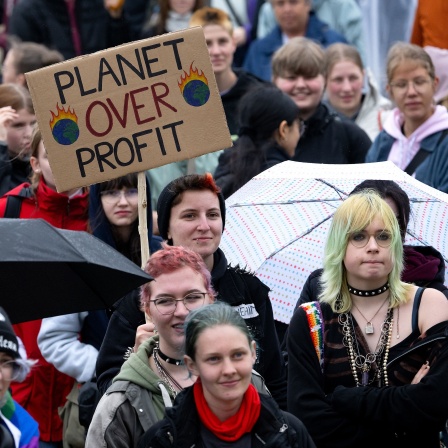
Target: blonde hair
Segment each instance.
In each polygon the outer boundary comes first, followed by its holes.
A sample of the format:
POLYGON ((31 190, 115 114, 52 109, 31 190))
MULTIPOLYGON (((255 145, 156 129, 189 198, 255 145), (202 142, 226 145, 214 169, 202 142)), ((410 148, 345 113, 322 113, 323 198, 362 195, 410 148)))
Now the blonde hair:
POLYGON ((208 25, 217 25, 223 28, 228 32, 230 36, 233 36, 233 27, 232 23, 228 14, 220 9, 211 7, 203 7, 194 12, 190 20, 189 27, 198 26, 204 27, 208 25))
POLYGON ((364 190, 359 193, 351 195, 339 207, 333 217, 325 249, 324 268, 322 278, 323 288, 318 300, 329 304, 334 312, 348 312, 353 305, 347 284, 347 275, 344 260, 350 235, 355 232, 362 231, 378 217, 384 222, 384 227, 392 236, 392 241, 390 249, 392 268, 388 278, 390 289, 389 303, 391 307, 396 307, 408 300, 408 292, 413 287, 400 280, 403 267, 403 245, 398 222, 390 206, 373 190, 364 190))
POLYGON ((425 50, 417 45, 404 42, 396 42, 390 49, 387 58, 386 72, 388 84, 392 81, 394 73, 400 64, 405 61, 412 61, 424 68, 428 73, 431 79, 435 80, 435 68, 431 58, 425 50))
POLYGON ((364 69, 361 57, 356 47, 347 44, 341 43, 336 43, 329 46, 325 51, 325 71, 327 76, 329 76, 334 66, 338 63, 344 61, 349 61, 356 65, 363 73, 364 69))
POLYGON ((295 37, 290 40, 274 53, 272 60, 272 69, 273 79, 287 75, 291 75, 302 76, 306 78, 314 78, 322 74, 325 78, 325 53, 321 46, 311 40, 304 37, 295 37))

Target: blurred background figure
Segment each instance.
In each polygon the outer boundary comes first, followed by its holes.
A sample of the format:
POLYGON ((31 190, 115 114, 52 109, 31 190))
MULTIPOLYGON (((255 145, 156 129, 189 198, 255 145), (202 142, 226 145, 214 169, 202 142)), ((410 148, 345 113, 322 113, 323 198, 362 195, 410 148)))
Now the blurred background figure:
POLYGON ((434 97, 438 84, 433 63, 427 52, 416 45, 398 41, 389 51, 387 65, 388 90, 392 99, 397 106, 389 115, 384 124, 384 129, 375 140, 366 157, 366 162, 375 162, 389 160, 409 174, 415 176, 418 180, 444 192, 448 192, 448 160, 446 156, 448 148, 448 113, 446 107, 434 105, 434 97))
MULTIPOLYGON (((364 63, 366 62, 365 47, 365 39, 363 26, 362 13, 356 1, 357 0, 312 0, 312 9, 320 20, 336 31, 344 36, 348 43, 356 47, 358 50, 364 63)), ((261 7, 259 17, 257 38, 262 38, 272 31, 276 24, 276 20, 271 1, 267 0, 261 7)))
POLYGON ((22 0, 15 6, 10 19, 9 34, 18 38, 23 41, 40 43, 52 49, 56 49, 67 59, 84 54, 88 54, 130 41, 130 33, 129 24, 123 12, 124 2, 122 1, 115 7, 105 8, 109 0, 22 0))
POLYGON ((30 164, 31 142, 32 129, 36 122, 33 105, 30 94, 26 88, 19 85, 11 84, 2 84, 0 87, 0 196, 11 190, 21 184, 28 181, 31 170, 30 164))
POLYGON ((215 176, 216 183, 221 187, 224 197, 228 197, 256 175, 276 164, 293 158, 301 133, 302 122, 299 117, 300 112, 297 106, 291 98, 279 89, 273 86, 263 86, 251 91, 244 96, 240 103, 240 126, 239 136, 234 147, 227 149, 221 154, 215 176))
POLYGON ((264 37, 253 42, 249 49, 244 64, 244 69, 267 81, 271 81, 271 58, 275 51, 292 38, 302 36, 311 39, 324 47, 336 42, 347 42, 343 36, 318 19, 315 13, 312 9, 311 0, 271 0, 277 24, 269 34, 264 37))
POLYGON ((55 50, 51 50, 43 45, 32 42, 14 42, 8 51, 3 62, 2 71, 2 83, 9 83, 18 84, 27 88, 25 73, 63 61, 64 59, 61 53, 55 50))
POLYGON ((418 0, 418 4, 416 10, 410 42, 422 47, 431 46, 439 48, 448 49, 448 30, 446 26, 446 18, 448 15, 448 3, 443 0, 418 0))
POLYGON ((443 49, 430 46, 423 47, 424 49, 429 55, 434 65, 436 77, 439 79, 438 86, 437 84, 434 99, 436 103, 443 106, 448 107, 448 49, 443 49))
POLYGON ((360 54, 355 47, 341 43, 336 43, 328 47, 325 52, 326 66, 326 103, 332 112, 336 112, 341 119, 351 120, 367 133, 372 142, 382 129, 382 123, 385 117, 384 111, 392 108, 391 102, 381 95, 380 91, 371 71, 364 68, 360 54))
POLYGON ((0 307, 0 338, 1 342, 0 351, 0 446, 6 448, 38 448, 39 444, 39 432, 37 423, 17 402, 12 399, 9 389, 12 382, 20 382, 25 379, 34 363, 31 361, 22 359, 19 350, 19 342, 15 334, 9 319, 4 309, 0 307))
POLYGON ((227 13, 231 19, 234 30, 234 38, 237 48, 234 56, 233 67, 241 67, 248 49, 252 41, 256 39, 260 9, 266 0, 210 0, 210 6, 220 9, 227 13))
POLYGON ((206 5, 206 0, 158 0, 158 11, 154 13, 151 22, 149 29, 143 29, 142 38, 151 37, 188 28, 191 17, 194 12, 206 5))

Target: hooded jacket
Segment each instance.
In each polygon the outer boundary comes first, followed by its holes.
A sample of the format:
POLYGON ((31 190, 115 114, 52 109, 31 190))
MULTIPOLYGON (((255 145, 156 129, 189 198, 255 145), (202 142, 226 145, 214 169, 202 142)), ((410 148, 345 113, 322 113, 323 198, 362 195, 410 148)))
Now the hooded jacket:
MULTIPOLYGON (((222 300, 234 307, 245 320, 254 338, 259 344, 257 351, 257 362, 253 368, 264 377, 268 389, 281 408, 286 407, 286 372, 274 324, 272 308, 268 293, 269 289, 255 276, 239 268, 229 266, 222 250, 218 248, 214 255, 214 266, 211 273, 213 286, 218 293, 217 300, 222 300)), ((139 307, 139 294, 130 293, 118 302, 111 317, 104 340, 99 353, 96 368, 99 391, 104 393, 123 363, 123 356, 129 347, 133 347, 137 327, 145 322, 144 314, 139 307)))
MULTIPOLYGON (((201 425, 194 400, 193 387, 189 387, 179 394, 173 407, 167 410, 165 418, 150 429, 140 441, 138 448, 167 448, 171 447, 182 448, 200 448, 204 447, 201 437, 201 425)), ((251 448, 258 448, 300 448, 311 448, 315 446, 302 423, 295 417, 285 412, 280 411, 271 397, 260 394, 261 406, 260 416, 251 433, 251 448)))
POLYGON ((166 407, 170 407, 174 398, 168 386, 151 369, 147 359, 152 355, 158 336, 154 336, 140 345, 137 353, 133 353, 123 365, 113 383, 99 402, 87 435, 86 448, 129 448, 136 447, 140 438, 150 427, 163 418, 166 407))
POLYGON ((381 95, 380 91, 371 71, 368 67, 366 70, 367 86, 367 91, 364 95, 362 101, 361 106, 354 120, 349 118, 335 110, 327 100, 326 103, 329 107, 330 111, 335 113, 343 120, 347 120, 352 121, 367 133, 370 139, 373 141, 382 129, 385 114, 384 111, 391 109, 392 104, 388 99, 381 95))
MULTIPOLYGON (((13 325, 16 335, 21 339, 25 346, 28 358, 39 360, 23 383, 15 383, 11 385, 14 399, 26 409, 39 424, 40 436, 43 441, 55 441, 62 440, 62 422, 58 414, 58 408, 64 405, 73 385, 73 379, 57 370, 54 366, 46 361, 38 348, 37 339, 42 319, 13 325)), ((73 230, 87 230, 87 212, 88 194, 86 190, 80 195, 70 198, 53 190, 46 185, 42 177, 34 196, 23 198, 19 218, 35 219, 41 218, 58 228, 73 230)), ((23 188, 29 187, 29 183, 25 183, 12 190, 0 199, 0 216, 4 216, 8 196, 18 196, 23 188)))
POLYGON ((448 128, 448 113, 444 107, 437 106, 434 113, 418 128, 408 137, 404 136, 401 130, 404 118, 398 108, 394 109, 385 122, 384 129, 376 138, 366 156, 365 162, 376 162, 390 160, 404 171, 420 149, 427 151, 429 155, 417 168, 414 174, 416 179, 441 191, 448 193, 448 139, 442 132, 448 128))

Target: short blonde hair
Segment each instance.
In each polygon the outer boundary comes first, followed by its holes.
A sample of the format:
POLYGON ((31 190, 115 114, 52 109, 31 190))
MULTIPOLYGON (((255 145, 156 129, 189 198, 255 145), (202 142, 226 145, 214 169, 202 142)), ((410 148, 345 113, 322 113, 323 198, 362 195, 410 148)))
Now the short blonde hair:
POLYGON ((189 27, 198 26, 204 27, 210 25, 217 25, 222 27, 228 32, 230 36, 233 36, 233 26, 230 18, 227 13, 220 9, 211 7, 203 7, 194 12, 190 20, 189 27))

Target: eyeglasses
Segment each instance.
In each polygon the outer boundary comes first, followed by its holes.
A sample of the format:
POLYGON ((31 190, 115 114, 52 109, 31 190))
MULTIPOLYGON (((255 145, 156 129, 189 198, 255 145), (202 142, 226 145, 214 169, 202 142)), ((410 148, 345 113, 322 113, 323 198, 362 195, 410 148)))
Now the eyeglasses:
POLYGON ((386 231, 382 231, 372 235, 369 235, 367 232, 361 231, 359 232, 355 232, 349 235, 349 242, 354 246, 358 248, 362 248, 366 246, 370 240, 370 239, 373 236, 377 245, 383 248, 386 248, 390 246, 392 242, 392 237, 390 233, 386 231))
POLYGON ((159 297, 156 299, 149 301, 154 303, 157 309, 161 314, 165 315, 169 315, 174 313, 177 306, 177 302, 182 301, 185 307, 189 312, 200 307, 204 304, 205 296, 208 294, 204 292, 194 292, 188 294, 181 299, 176 299, 172 297, 168 296, 164 297, 159 297))
POLYGON ((414 89, 419 93, 421 93, 425 91, 427 87, 432 81, 432 79, 424 78, 416 78, 412 80, 399 80, 395 82, 392 82, 389 84, 397 94, 403 94, 407 92, 411 83, 414 89))
POLYGON ((0 371, 3 379, 7 380, 8 381, 13 381, 19 378, 21 371, 19 364, 12 360, 7 360, 9 361, 0 361, 0 371))
POLYGON ((125 189, 117 190, 119 189, 111 190, 106 190, 101 192, 101 196, 106 202, 111 203, 115 203, 121 200, 122 194, 128 200, 136 200, 138 196, 138 188, 128 188, 130 189, 125 189))

